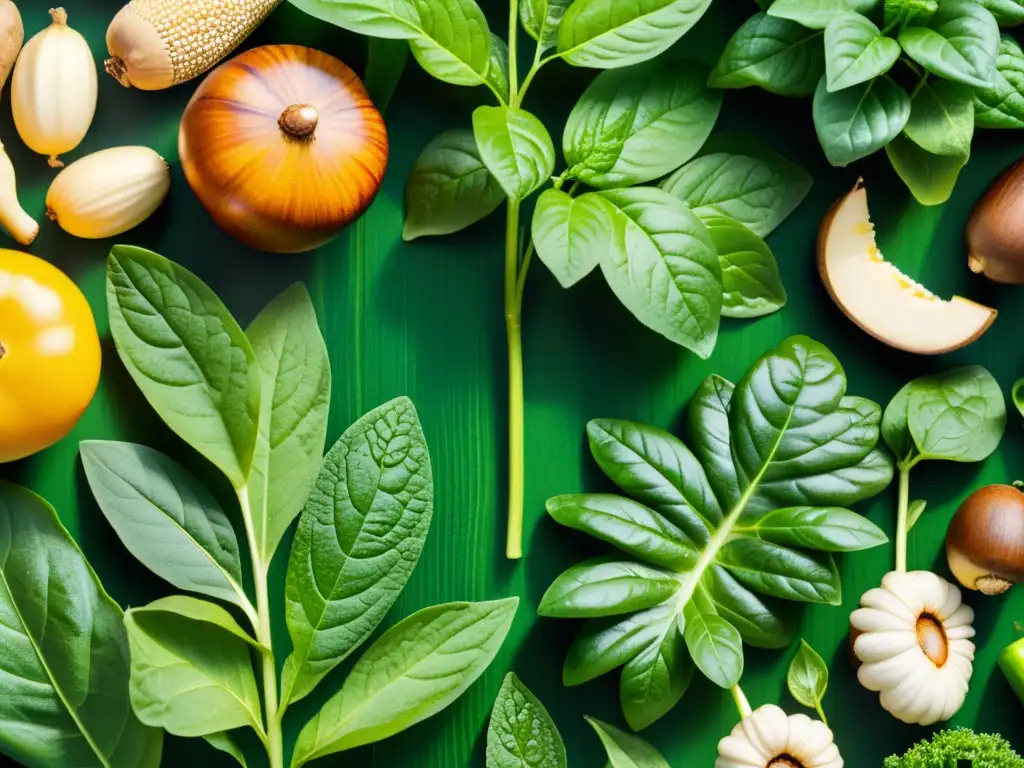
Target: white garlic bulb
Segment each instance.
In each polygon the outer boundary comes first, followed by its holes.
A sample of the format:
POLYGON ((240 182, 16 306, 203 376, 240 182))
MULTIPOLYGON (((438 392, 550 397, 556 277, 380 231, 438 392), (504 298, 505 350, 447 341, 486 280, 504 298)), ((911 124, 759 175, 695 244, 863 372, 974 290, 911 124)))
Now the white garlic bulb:
POLYGON ((865 688, 880 693, 881 706, 906 723, 926 725, 949 719, 959 710, 965 700, 972 671, 975 647, 970 639, 974 634, 972 609, 962 603, 960 589, 930 571, 894 572, 885 575, 881 587, 870 590, 861 598, 861 607, 852 613, 850 622, 856 633, 853 650, 861 665, 858 670, 858 679, 865 688))
POLYGON ((731 733, 719 742, 717 759, 714 768, 842 768, 844 764, 831 731, 826 725, 803 714, 788 715, 776 705, 766 705, 759 708, 734 727, 731 733))

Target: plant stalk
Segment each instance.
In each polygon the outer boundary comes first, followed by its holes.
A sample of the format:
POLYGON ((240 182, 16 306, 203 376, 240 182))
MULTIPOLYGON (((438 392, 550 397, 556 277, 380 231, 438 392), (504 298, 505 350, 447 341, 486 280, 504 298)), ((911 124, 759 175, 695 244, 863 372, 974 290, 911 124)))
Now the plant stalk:
MULTIPOLYGON (((524 499, 524 396, 521 322, 522 294, 520 290, 519 241, 519 201, 509 198, 507 206, 507 222, 505 252, 505 308, 508 354, 509 413, 508 518, 506 556, 510 559, 522 558, 522 538, 524 499)), ((527 261, 523 268, 523 278, 529 265, 527 261)))
POLYGON ((899 477, 898 505, 896 539, 895 571, 906 572, 907 566, 908 520, 909 498, 909 487, 910 465, 901 463, 898 467, 899 477))
POLYGON ((731 693, 740 715, 742 721, 752 714, 752 709, 744 693, 738 683, 730 688, 731 693))

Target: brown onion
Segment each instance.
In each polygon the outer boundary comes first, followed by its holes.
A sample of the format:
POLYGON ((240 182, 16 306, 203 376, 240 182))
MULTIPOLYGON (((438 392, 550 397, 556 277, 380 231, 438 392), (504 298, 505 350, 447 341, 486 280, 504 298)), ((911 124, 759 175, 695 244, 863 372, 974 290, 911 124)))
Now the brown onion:
POLYGON ((220 65, 205 78, 186 108, 179 135, 179 151, 186 178, 201 202, 224 230, 255 249, 284 253, 304 252, 324 244, 365 211, 379 191, 387 163, 388 145, 384 122, 355 73, 337 58, 297 45, 274 45, 252 49, 220 65))
POLYGON ((1024 493, 1009 485, 988 485, 974 492, 959 507, 947 531, 946 544, 947 561, 954 576, 964 587, 991 595, 1004 592, 1017 582, 1024 580, 1024 493))
POLYGON ((968 251, 968 265, 973 272, 984 275, 995 282, 1013 284, 1024 283, 1024 160, 1019 160, 997 178, 986 191, 973 210, 967 223, 965 232, 968 251))

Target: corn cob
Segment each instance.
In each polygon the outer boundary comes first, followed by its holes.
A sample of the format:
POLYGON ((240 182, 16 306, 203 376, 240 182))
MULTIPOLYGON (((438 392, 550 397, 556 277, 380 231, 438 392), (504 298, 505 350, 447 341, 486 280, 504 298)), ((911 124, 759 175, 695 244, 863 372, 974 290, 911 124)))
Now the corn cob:
POLYGON ((265 19, 282 0, 132 0, 114 18, 107 32, 107 46, 111 57, 105 63, 106 71, 126 87, 134 87, 146 90, 160 90, 187 81, 208 71, 231 52, 265 19))

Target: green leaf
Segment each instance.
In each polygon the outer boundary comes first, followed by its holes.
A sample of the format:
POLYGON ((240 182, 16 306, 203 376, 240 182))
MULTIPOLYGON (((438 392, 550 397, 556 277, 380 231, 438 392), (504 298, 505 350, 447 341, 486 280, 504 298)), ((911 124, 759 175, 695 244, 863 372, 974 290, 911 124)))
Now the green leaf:
POLYGON ((884 9, 883 22, 885 27, 895 29, 897 33, 912 22, 918 25, 926 25, 938 8, 938 0, 884 0, 884 9))
POLYGON ((986 87, 975 89, 974 99, 975 126, 982 128, 1024 128, 1024 52, 1014 38, 1004 33, 1001 37, 995 72, 986 87))
POLYGON ((749 529, 752 534, 771 543, 795 547, 815 549, 832 552, 849 552, 872 548, 886 543, 888 539, 880 528, 859 514, 843 508, 821 507, 792 507, 775 510, 762 517, 749 529))
POLYGON ((569 7, 562 19, 558 34, 558 55, 571 65, 604 69, 628 66, 653 58, 667 49, 695 25, 711 4, 711 0, 636 0, 627 4, 617 0, 576 0, 569 7))
POLYGON ((532 114, 519 108, 482 106, 473 112, 473 130, 481 160, 511 199, 522 200, 548 180, 553 172, 555 156, 552 140, 543 124, 532 114))
POLYGON ((788 646, 795 635, 796 630, 795 613, 788 605, 777 599, 757 594, 743 585, 721 566, 715 565, 708 570, 701 586, 713 603, 717 614, 736 627, 745 642, 753 647, 778 649, 788 646))
POLYGON ((715 216, 701 219, 717 249, 723 277, 723 316, 735 318, 755 318, 770 314, 780 309, 786 304, 787 298, 774 255, 763 240, 736 220, 727 217, 715 216))
POLYGON ((716 560, 741 582, 761 593, 789 600, 837 605, 841 603, 840 578, 835 564, 828 552, 805 552, 751 538, 744 538, 725 543, 716 560))
POLYGON ((407 40, 370 37, 367 40, 368 47, 366 68, 364 83, 371 99, 381 114, 385 113, 404 73, 410 51, 407 40))
POLYGON ((567 768, 566 750, 561 735, 547 710, 539 699, 530 691, 513 672, 506 675, 492 709, 487 735, 486 768, 567 768))
POLYGON ((256 318, 246 332, 255 353, 262 380, 259 436, 247 487, 257 552, 265 564, 270 562, 283 536, 303 507, 318 473, 324 452, 331 390, 331 370, 327 351, 308 292, 302 284, 296 284, 274 299, 256 318))
POLYGON ((912 383, 908 383, 901 388, 890 401, 885 410, 881 424, 881 434, 886 444, 895 455, 897 460, 901 462, 909 458, 915 448, 907 420, 907 411, 912 383))
POLYGON ((252 646, 255 650, 261 650, 262 646, 247 632, 238 624, 231 614, 221 607, 211 602, 183 595, 172 595, 153 602, 146 606, 144 610, 155 611, 182 616, 189 620, 203 622, 219 627, 252 646))
POLYGON ((294 649, 284 665, 282 702, 294 702, 311 692, 321 679, 368 638, 406 585, 422 550, 433 513, 433 484, 428 450, 416 410, 408 398, 400 398, 376 408, 351 426, 328 453, 300 520, 289 561, 286 588, 286 618, 294 649))
POLYGON ((247 761, 243 752, 227 731, 213 734, 209 734, 203 737, 205 741, 214 748, 231 756, 243 768, 248 768, 247 761))
POLYGON ((773 17, 791 20, 811 29, 824 29, 839 16, 849 16, 853 12, 858 15, 865 14, 878 4, 878 0, 775 0, 767 10, 768 14, 773 17))
POLYGON ((994 71, 999 50, 999 28, 991 13, 974 0, 943 0, 926 26, 908 26, 899 33, 898 40, 907 55, 937 76, 976 87, 986 87, 994 71))
POLYGON ((904 131, 906 137, 931 154, 969 157, 974 128, 973 94, 969 87, 950 81, 928 79, 918 87, 911 100, 911 114, 904 131))
POLYGON ((626 308, 643 324, 703 358, 710 355, 717 339, 722 303, 721 269, 710 237, 698 218, 677 198, 657 188, 636 187, 599 193, 614 207, 613 237, 601 254, 601 269, 610 287, 626 308))
POLYGON ((129 652, 120 609, 108 596, 80 550, 59 521, 55 511, 44 500, 23 488, 0 480, 0 621, 4 636, 0 667, 4 681, 3 702, 4 716, 0 723, 0 751, 25 766, 79 766, 83 768, 158 768, 161 758, 164 732, 143 726, 133 712, 128 698, 129 652))
POLYGON ((743 653, 741 636, 737 629, 717 614, 713 605, 702 590, 698 590, 693 599, 686 603, 683 610, 682 633, 690 655, 696 665, 710 681, 723 688, 729 688, 738 683, 743 671, 743 653))
POLYGON ((229 520, 209 491, 189 472, 170 458, 148 447, 122 442, 83 441, 80 448, 83 465, 90 487, 99 507, 129 552, 154 573, 180 589, 207 595, 253 610, 244 590, 237 538, 229 520))
POLYGON ((787 676, 787 686, 791 694, 796 701, 804 706, 820 711, 821 703, 826 692, 828 683, 828 668, 820 656, 805 640, 801 640, 799 648, 788 669, 787 676))
POLYGON ((669 765, 656 749, 641 738, 623 731, 613 726, 590 717, 584 717, 600 738, 608 757, 608 768, 669 768, 669 765))
POLYGON ((924 500, 918 499, 909 503, 907 518, 907 531, 911 530, 926 509, 928 503, 924 500))
POLYGON ((716 152, 693 159, 661 183, 662 189, 683 200, 700 218, 725 217, 735 220, 760 237, 766 237, 799 206, 811 189, 812 178, 800 167, 773 152, 757 156, 723 152, 716 152))
POLYGON ((571 174, 592 187, 611 188, 644 183, 665 175, 694 156, 710 135, 721 109, 722 95, 706 86, 708 70, 703 64, 686 61, 673 62, 671 67, 659 60, 626 68, 603 72, 592 82, 572 110, 563 134, 563 151, 571 174))
POLYGON ((541 54, 557 45, 559 28, 565 13, 572 4, 574 0, 520 0, 519 5, 519 11, 521 23, 529 35, 539 43, 541 54))
POLYGON ((453 603, 426 608, 401 621, 382 635, 356 663, 341 689, 300 732, 292 761, 292 768, 298 768, 311 760, 385 739, 436 714, 454 702, 481 675, 496 656, 509 630, 518 605, 518 597, 490 602, 474 603, 453 603))
POLYGON ((167 609, 158 601, 147 606, 128 610, 124 619, 131 650, 130 694, 133 708, 141 721, 179 736, 198 737, 247 726, 262 734, 260 702, 250 658, 250 646, 234 632, 225 630, 220 624, 207 621, 205 614, 190 615, 182 612, 180 603, 167 609))
POLYGON ((595 618, 623 614, 652 607, 670 598, 679 590, 680 582, 671 572, 633 561, 596 558, 573 566, 558 577, 543 596, 537 610, 539 615, 558 618, 595 618))
POLYGON ((1011 391, 1011 398, 1014 405, 1017 410, 1020 417, 1024 420, 1024 377, 1015 382, 1011 391))
POLYGON ((488 84, 502 102, 507 102, 510 94, 509 79, 509 54, 508 45, 502 38, 490 32, 492 40, 489 63, 485 77, 488 84))
POLYGON ((907 419, 910 431, 919 453, 925 459, 941 459, 960 462, 975 462, 983 460, 994 452, 1002 438, 1006 423, 1005 403, 998 381, 981 365, 955 368, 940 374, 919 378, 911 382, 908 398, 907 419))
POLYGON ((684 650, 684 641, 675 621, 671 620, 663 624, 654 642, 626 663, 623 669, 620 681, 620 705, 626 721, 634 731, 643 730, 668 713, 679 701, 685 693, 693 677, 694 665, 684 650))
POLYGON ((143 249, 117 245, 111 251, 107 264, 107 299, 111 333, 122 362, 152 407, 171 429, 219 468, 237 489, 245 486, 258 436, 260 389, 260 376, 252 346, 231 315, 211 289, 190 272, 159 255, 143 249))
POLYGON ((549 189, 541 193, 537 201, 532 222, 532 235, 537 255, 563 288, 569 288, 591 273, 598 263, 600 249, 606 247, 611 238, 611 224, 614 214, 607 202, 595 195, 584 195, 576 199, 561 190, 549 189))
POLYGON ((968 160, 967 156, 943 156, 929 153, 901 134, 894 138, 886 148, 887 155, 894 169, 910 190, 917 201, 924 205, 938 205, 947 201, 951 195, 960 172, 968 160))
POLYGON ((441 80, 457 85, 476 86, 485 82, 490 52, 490 36, 486 20, 475 0, 390 0, 386 2, 353 2, 349 0, 289 0, 299 9, 321 20, 366 36, 408 40, 416 59, 427 72, 441 80))
POLYGON ((757 13, 742 24, 729 41, 708 80, 709 85, 716 88, 740 88, 756 86, 777 94, 787 96, 805 96, 812 93, 825 71, 822 32, 808 29, 795 22, 770 16, 764 13, 757 13))
POLYGON ((824 40, 826 63, 827 90, 831 92, 838 91, 871 80, 888 72, 898 59, 901 52, 899 43, 892 38, 883 37, 877 26, 868 19, 856 13, 846 13, 833 18, 825 29, 824 40))
POLYGON ((470 129, 453 129, 441 133, 426 146, 416 161, 408 178, 405 194, 406 213, 402 236, 407 242, 426 235, 444 235, 460 231, 490 214, 505 200, 505 194, 497 179, 489 172, 481 159, 473 133, 470 129))
MULTIPOLYGON (((607 673, 654 649, 666 648, 681 636, 677 629, 677 616, 674 606, 664 603, 653 608, 628 615, 587 620, 570 647, 563 666, 563 684, 568 687, 581 685, 607 673)), ((687 656, 684 660, 693 670, 687 656)))
POLYGON ((825 77, 820 81, 813 101, 813 116, 818 139, 831 165, 843 167, 884 147, 903 130, 909 118, 911 106, 910 98, 902 88, 886 75, 874 80, 833 93, 828 91, 825 77))
POLYGON ((1024 22, 1024 3, 1020 0, 978 0, 979 4, 989 10, 995 18, 998 24, 1002 27, 1009 27, 1016 26, 1024 22))

